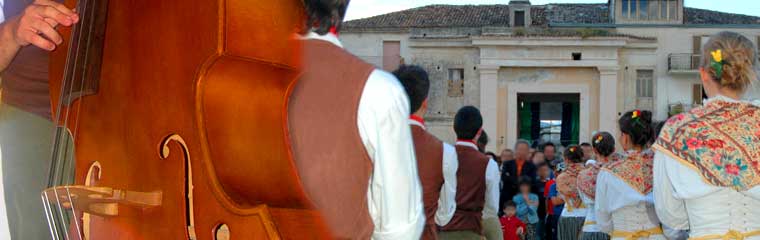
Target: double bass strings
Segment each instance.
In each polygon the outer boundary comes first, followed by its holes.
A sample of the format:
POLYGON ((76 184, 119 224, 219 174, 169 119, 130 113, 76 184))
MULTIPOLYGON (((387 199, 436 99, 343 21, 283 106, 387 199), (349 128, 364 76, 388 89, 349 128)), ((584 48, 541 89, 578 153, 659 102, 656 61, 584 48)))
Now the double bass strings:
MULTIPOLYGON (((86 75, 82 72, 78 74, 80 59, 80 47, 82 47, 82 38, 84 33, 81 25, 88 22, 82 21, 79 25, 75 25, 70 40, 70 47, 66 59, 66 64, 64 68, 64 79, 59 97, 58 110, 56 114, 56 123, 63 121, 63 124, 56 128, 55 140, 52 153, 52 159, 48 186, 52 187, 74 183, 74 173, 75 165, 73 153, 69 153, 78 130, 79 119, 79 112, 77 112, 74 132, 70 134, 65 134, 71 111, 71 106, 67 107, 65 117, 61 120, 64 103, 71 103, 74 96, 74 83, 78 76, 80 81, 79 92, 83 92, 86 75), (61 145, 65 146, 61 150, 61 145)), ((83 238, 82 232, 73 198, 67 186, 66 195, 74 219, 69 218, 60 201, 61 196, 57 189, 53 187, 56 207, 54 211, 47 191, 43 192, 43 201, 51 233, 55 239, 69 239, 68 229, 71 225, 66 223, 72 219, 75 224, 76 232, 80 240, 83 238), (55 223, 60 221, 60 226, 55 223)), ((88 5, 87 0, 81 0, 77 5, 78 12, 83 14, 83 19, 93 19, 94 11, 88 11, 88 5)), ((89 27, 85 36, 91 36, 93 23, 88 23, 89 27)), ((87 45, 84 49, 84 60, 81 64, 87 64, 87 45)), ((77 104, 78 108, 82 106, 82 98, 77 104)))

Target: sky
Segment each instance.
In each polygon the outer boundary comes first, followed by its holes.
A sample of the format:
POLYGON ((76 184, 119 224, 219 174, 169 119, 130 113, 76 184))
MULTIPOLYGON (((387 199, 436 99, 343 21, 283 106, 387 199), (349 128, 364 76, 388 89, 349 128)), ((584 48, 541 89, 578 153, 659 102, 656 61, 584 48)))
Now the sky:
MULTIPOLYGON (((346 20, 350 20, 364 18, 402 10, 422 6, 433 4, 450 4, 454 5, 477 4, 507 4, 510 0, 351 0, 349 6, 346 16, 346 20)), ((692 7, 732 13, 737 13, 755 16, 760 16, 760 0, 685 0, 686 7, 692 7)), ((606 3, 608 0, 530 0, 533 5, 540 5, 550 3, 606 3)))

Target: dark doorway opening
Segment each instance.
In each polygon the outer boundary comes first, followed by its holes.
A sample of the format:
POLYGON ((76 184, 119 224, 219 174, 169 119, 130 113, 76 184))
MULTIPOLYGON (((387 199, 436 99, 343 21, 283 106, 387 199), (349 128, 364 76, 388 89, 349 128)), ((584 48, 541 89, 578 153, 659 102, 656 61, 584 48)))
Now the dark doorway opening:
POLYGON ((540 93, 522 93, 517 95, 518 121, 518 138, 530 141, 534 147, 547 142, 551 142, 565 146, 579 143, 580 119, 580 94, 574 93, 570 94, 540 93))

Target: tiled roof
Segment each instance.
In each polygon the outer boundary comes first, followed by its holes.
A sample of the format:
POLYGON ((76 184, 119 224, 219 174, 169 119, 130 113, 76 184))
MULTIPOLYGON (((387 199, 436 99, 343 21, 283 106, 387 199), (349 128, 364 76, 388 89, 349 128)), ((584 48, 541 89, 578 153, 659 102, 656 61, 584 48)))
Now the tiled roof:
POLYGON ((686 7, 684 15, 686 24, 760 24, 760 17, 750 16, 738 14, 719 12, 715 11, 686 7))
POLYGON ((372 17, 368 18, 350 21, 344 23, 344 27, 349 28, 395 28, 428 27, 475 27, 495 25, 500 25, 505 26, 509 24, 509 9, 507 5, 430 5, 372 17))
MULTIPOLYGON (((509 5, 429 5, 367 18, 349 21, 344 24, 344 28, 421 28, 444 27, 481 27, 490 26, 505 27, 509 25, 509 5)), ((531 8, 532 26, 545 26, 553 24, 607 24, 611 23, 608 4, 549 4, 545 5, 533 5, 531 8)), ((685 24, 760 24, 760 17, 750 16, 691 8, 685 8, 685 24)))

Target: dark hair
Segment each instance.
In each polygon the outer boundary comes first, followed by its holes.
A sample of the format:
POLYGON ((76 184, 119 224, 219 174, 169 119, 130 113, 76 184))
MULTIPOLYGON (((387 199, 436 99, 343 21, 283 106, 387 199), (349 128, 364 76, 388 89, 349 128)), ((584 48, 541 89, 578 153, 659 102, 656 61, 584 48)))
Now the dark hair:
POLYGON ((429 91, 430 85, 428 74, 422 67, 414 65, 402 65, 397 69, 393 73, 399 80, 403 86, 409 98, 410 104, 410 114, 417 112, 422 106, 423 102, 427 99, 429 91))
POLYGON ((659 137, 660 133, 662 130, 667 121, 658 121, 660 122, 655 122, 653 125, 654 132, 654 136, 653 141, 657 139, 659 137))
POLYGON ((719 85, 736 91, 743 92, 755 81, 756 77, 755 66, 757 59, 757 53, 752 42, 743 35, 733 32, 724 31, 711 36, 703 48, 701 66, 712 78, 719 85), (720 64, 722 71, 721 73, 711 64, 714 60, 712 53, 718 50, 721 50, 722 60, 720 64))
POLYGON ((542 151, 546 149, 546 147, 552 146, 550 147, 553 147, 556 151, 556 147, 555 144, 551 142, 546 142, 548 143, 544 143, 541 149, 542 151))
POLYGON ((465 106, 458 110, 455 116, 454 123, 454 128, 456 135, 458 139, 465 139, 469 140, 474 139, 478 132, 482 128, 483 120, 480 111, 476 108, 472 106, 465 106))
POLYGON ((523 177, 520 177, 518 182, 519 182, 518 186, 526 185, 531 186, 533 185, 533 182, 531 178, 526 176, 521 176, 523 177))
POLYGON ((334 27, 339 30, 347 9, 350 0, 303 0, 307 17, 305 24, 305 31, 313 31, 321 35, 327 34, 330 29, 334 27))
POLYGON ((627 134, 631 139, 633 144, 640 147, 646 147, 651 143, 654 136, 654 131, 652 125, 652 113, 649 111, 645 111, 636 110, 625 113, 619 120, 619 125, 621 132, 627 134), (637 118, 633 118, 634 113, 638 114, 637 118))
POLYGON ((582 147, 592 147, 592 146, 591 144, 587 142, 584 142, 579 145, 582 147))
POLYGON ((486 146, 488 144, 489 140, 489 138, 486 132, 484 131, 482 131, 480 136, 477 141, 478 146, 479 145, 486 146))
POLYGON ((565 159, 569 160, 574 163, 581 163, 583 160, 583 152, 581 148, 577 145, 571 145, 565 149, 564 155, 565 159))
POLYGON ((510 207, 515 208, 516 208, 516 204, 513 201, 509 200, 510 201, 506 201, 505 205, 504 203, 504 208, 510 207))
POLYGON ((599 132, 594 135, 592 139, 593 147, 601 156, 605 157, 609 156, 615 152, 615 139, 610 133, 606 132, 599 132))
POLYGON ((548 163, 544 162, 545 163, 541 163, 536 166, 536 169, 539 169, 543 167, 549 167, 551 170, 551 166, 548 163))
POLYGON ((493 158, 493 160, 497 161, 498 162, 500 158, 499 159, 497 155, 496 157, 496 154, 492 152, 487 152, 486 155, 488 155, 493 158))

